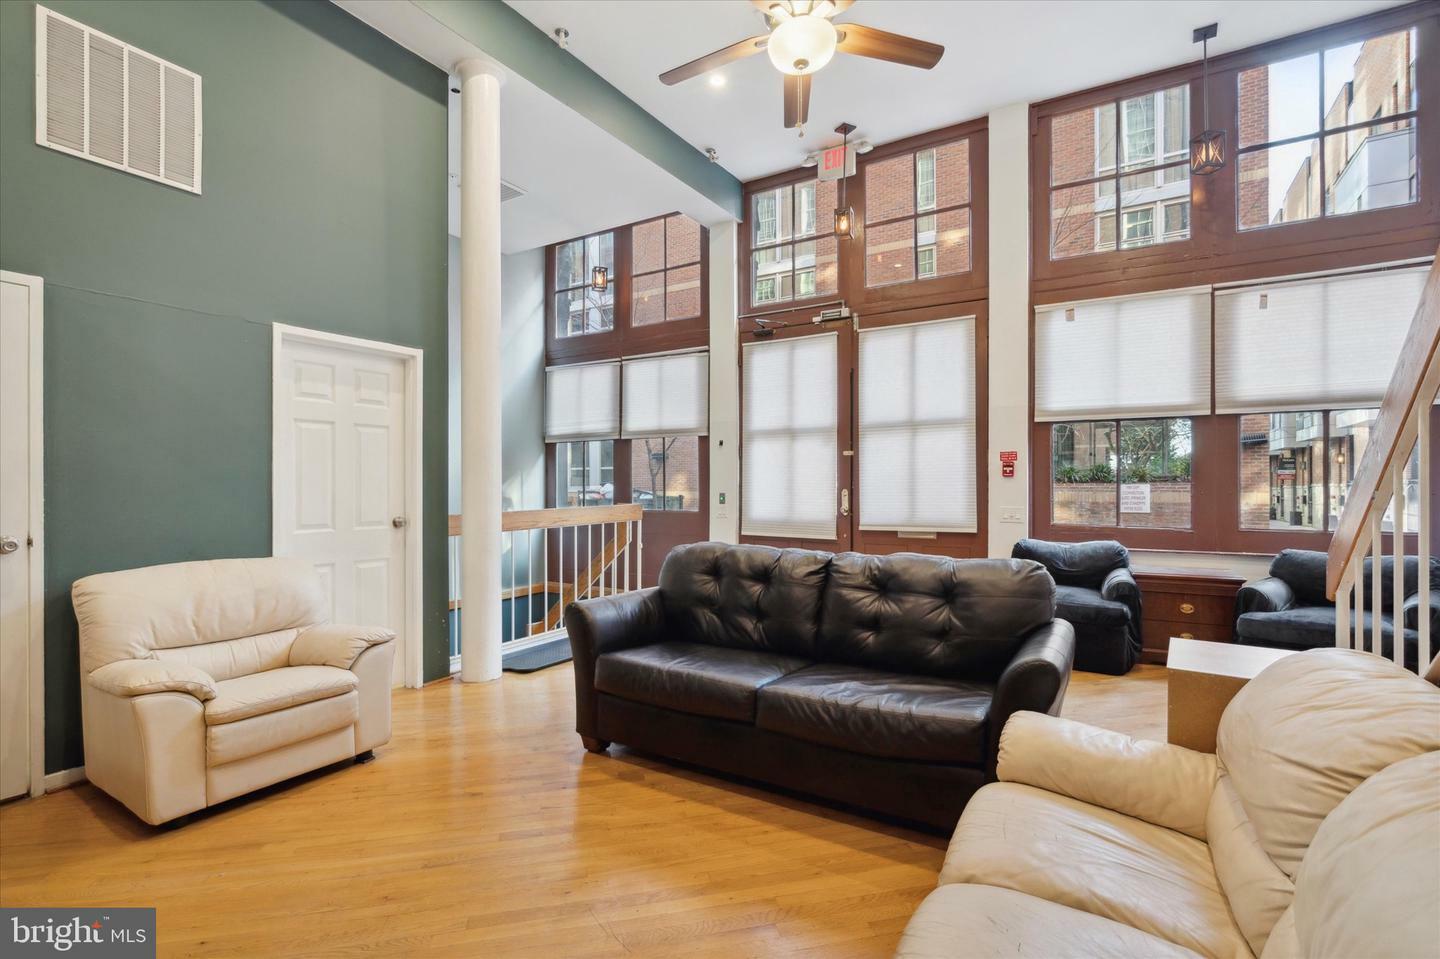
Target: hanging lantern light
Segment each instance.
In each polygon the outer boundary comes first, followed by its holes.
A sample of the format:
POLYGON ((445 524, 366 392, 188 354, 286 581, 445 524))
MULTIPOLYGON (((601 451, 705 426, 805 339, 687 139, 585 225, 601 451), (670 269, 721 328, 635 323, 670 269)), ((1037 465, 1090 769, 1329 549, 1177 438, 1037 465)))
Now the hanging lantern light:
POLYGON ((833 233, 838 238, 852 239, 854 235, 854 211, 846 202, 846 182, 850 159, 848 151, 848 134, 855 129, 854 124, 842 123, 836 129, 842 136, 842 145, 844 152, 841 168, 841 174, 839 192, 839 204, 835 210, 833 233))
POLYGON ((1192 175, 1211 175, 1224 168, 1226 161, 1226 131, 1210 128, 1208 109, 1208 41, 1218 34, 1218 23, 1213 23, 1193 31, 1193 41, 1202 43, 1202 104, 1204 127, 1201 133, 1190 139, 1190 167, 1192 175))

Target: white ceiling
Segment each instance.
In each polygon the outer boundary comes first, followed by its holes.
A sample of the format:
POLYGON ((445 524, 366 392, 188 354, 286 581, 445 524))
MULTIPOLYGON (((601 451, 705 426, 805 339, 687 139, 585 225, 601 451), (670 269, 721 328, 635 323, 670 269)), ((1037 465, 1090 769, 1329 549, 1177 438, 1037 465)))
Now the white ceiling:
MULTIPOLYGON (((581 115, 511 71, 501 92, 501 176, 527 194, 501 204, 501 252, 515 253, 678 209, 709 225, 728 218, 724 210, 581 115)), ((338 6, 447 72, 465 57, 484 57, 484 53, 406 0, 333 0, 338 6)), ((451 175, 446 186, 437 173, 437 189, 449 190, 450 234, 459 236, 459 175, 451 175)), ((459 168, 458 95, 451 94, 449 164, 452 174, 459 168)))
POLYGON ((743 181, 797 166, 805 154, 835 141, 833 128, 843 121, 857 124, 857 134, 881 143, 981 116, 1004 104, 1038 101, 1198 59, 1200 49, 1190 41, 1192 28, 1218 21, 1219 37, 1209 45, 1213 56, 1397 4, 1400 0, 1193 0, 1186 2, 1131 2, 1127 0, 860 0, 836 21, 851 21, 944 44, 946 55, 932 72, 840 54, 815 76, 806 137, 783 129, 780 76, 762 53, 721 69, 727 84, 717 89, 703 76, 666 88, 657 74, 727 45, 766 32, 761 16, 748 0, 506 0, 546 34, 561 25, 570 31, 570 52, 697 148, 716 147, 721 165, 743 181))

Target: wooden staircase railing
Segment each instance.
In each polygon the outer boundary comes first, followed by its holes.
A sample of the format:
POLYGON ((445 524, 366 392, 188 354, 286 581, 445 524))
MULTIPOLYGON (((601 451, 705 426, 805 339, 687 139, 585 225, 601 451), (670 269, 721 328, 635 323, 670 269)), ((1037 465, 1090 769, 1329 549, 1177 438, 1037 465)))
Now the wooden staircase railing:
POLYGON ((1440 261, 1432 264, 1416 311, 1328 551, 1326 590, 1337 605, 1336 646, 1366 649, 1383 655, 1381 616, 1371 616, 1368 642, 1365 628, 1364 561, 1371 559, 1370 608, 1378 612, 1381 605, 1383 542, 1382 520, 1388 508, 1393 507, 1392 556, 1397 572, 1393 577, 1393 658, 1405 662, 1404 623, 1400 612, 1404 597, 1405 520, 1407 498, 1404 475, 1413 450, 1419 453, 1418 521, 1415 536, 1419 564, 1418 667, 1432 682, 1440 681, 1440 657, 1434 656, 1428 611, 1430 586, 1428 571, 1432 553, 1430 531, 1431 450, 1430 413, 1440 389, 1440 261))
MULTIPOLYGON (((518 623, 523 614, 523 634, 527 640, 561 629, 564 609, 574 599, 624 592, 641 588, 642 506, 635 503, 609 506, 569 507, 552 509, 508 511, 503 514, 501 550, 509 559, 508 588, 502 590, 502 601, 509 601, 512 621, 518 623)), ((450 607, 453 612, 462 609, 459 569, 460 556, 459 539, 463 532, 462 516, 453 514, 449 518, 450 554, 450 607)), ((452 634, 452 658, 458 655, 458 630, 452 634)), ((506 645, 518 642, 513 626, 506 645)))

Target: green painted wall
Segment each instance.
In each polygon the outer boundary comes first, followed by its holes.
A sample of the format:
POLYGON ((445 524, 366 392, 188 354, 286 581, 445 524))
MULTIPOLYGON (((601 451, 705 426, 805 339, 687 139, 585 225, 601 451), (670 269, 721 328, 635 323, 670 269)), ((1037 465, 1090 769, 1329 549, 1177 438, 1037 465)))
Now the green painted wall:
POLYGON ((45 278, 46 554, 46 768, 53 771, 82 764, 75 620, 67 592, 74 579, 93 572, 201 558, 266 555, 270 552, 271 328, 275 321, 424 348, 425 674, 433 678, 448 670, 446 623, 446 76, 326 2, 52 0, 51 8, 201 74, 204 84, 203 196, 193 195, 34 145, 34 3, 4 0, 0 4, 0 267, 45 278))
POLYGON ((738 180, 626 96, 501 0, 412 0, 428 15, 490 56, 579 113, 707 198, 738 220, 743 216, 742 187, 738 180))

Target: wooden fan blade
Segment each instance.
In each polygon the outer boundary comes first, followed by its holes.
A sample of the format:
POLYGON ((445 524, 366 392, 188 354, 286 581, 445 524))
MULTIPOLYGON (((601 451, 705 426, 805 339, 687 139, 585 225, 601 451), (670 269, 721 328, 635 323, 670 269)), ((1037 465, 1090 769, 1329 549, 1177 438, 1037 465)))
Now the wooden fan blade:
POLYGON ((811 88, 811 75, 795 76, 786 74, 784 78, 784 119, 786 128, 794 128, 807 122, 811 88))
POLYGON ((658 78, 667 85, 673 85, 724 65, 761 52, 768 42, 768 35, 761 35, 741 41, 694 60, 661 74, 658 78))
POLYGON ((841 52, 928 69, 933 68, 942 57, 945 48, 941 45, 856 24, 847 23, 836 25, 841 35, 836 48, 841 52))

